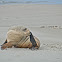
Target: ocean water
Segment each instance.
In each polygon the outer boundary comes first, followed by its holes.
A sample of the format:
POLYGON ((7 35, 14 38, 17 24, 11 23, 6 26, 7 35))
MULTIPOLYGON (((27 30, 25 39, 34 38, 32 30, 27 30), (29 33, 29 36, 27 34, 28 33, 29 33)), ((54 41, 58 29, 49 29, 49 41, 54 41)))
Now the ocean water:
POLYGON ((62 4, 62 0, 0 0, 0 4, 62 4))

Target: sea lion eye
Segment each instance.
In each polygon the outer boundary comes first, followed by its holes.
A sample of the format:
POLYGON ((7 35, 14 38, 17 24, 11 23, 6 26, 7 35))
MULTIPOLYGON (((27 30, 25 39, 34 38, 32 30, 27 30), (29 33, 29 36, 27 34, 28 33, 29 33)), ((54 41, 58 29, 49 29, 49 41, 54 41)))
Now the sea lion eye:
POLYGON ((25 31, 28 29, 26 28, 24 29, 22 30, 25 31))

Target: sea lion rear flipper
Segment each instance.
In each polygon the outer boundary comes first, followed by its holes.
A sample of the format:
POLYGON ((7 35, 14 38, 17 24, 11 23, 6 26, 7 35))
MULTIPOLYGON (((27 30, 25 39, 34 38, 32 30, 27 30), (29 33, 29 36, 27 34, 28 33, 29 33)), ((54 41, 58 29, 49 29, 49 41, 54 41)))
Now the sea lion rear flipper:
POLYGON ((7 43, 7 38, 4 43, 3 44, 7 43))
POLYGON ((9 48, 13 46, 12 42, 7 42, 9 43, 6 43, 1 46, 1 50, 3 50, 7 48, 9 48))
POLYGON ((5 41, 1 46, 5 44, 6 42, 7 44, 7 38, 5 41))

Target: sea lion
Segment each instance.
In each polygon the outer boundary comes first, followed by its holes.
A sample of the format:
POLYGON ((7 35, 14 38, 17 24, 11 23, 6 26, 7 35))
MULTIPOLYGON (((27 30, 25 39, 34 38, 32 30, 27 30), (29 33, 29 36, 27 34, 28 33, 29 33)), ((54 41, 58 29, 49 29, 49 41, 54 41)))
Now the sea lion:
POLYGON ((14 26, 16 27, 12 27, 8 30, 7 34, 7 38, 6 41, 2 44, 1 48, 2 50, 6 48, 11 48, 13 46, 17 48, 30 48, 30 49, 34 48, 38 49, 40 46, 40 42, 37 37, 33 36, 33 35, 30 31, 30 30, 24 27, 20 26, 14 26))

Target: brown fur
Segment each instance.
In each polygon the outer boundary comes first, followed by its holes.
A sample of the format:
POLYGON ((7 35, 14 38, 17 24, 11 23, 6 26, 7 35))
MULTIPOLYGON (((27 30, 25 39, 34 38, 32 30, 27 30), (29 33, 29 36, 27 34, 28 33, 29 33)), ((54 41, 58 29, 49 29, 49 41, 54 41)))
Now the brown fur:
MULTIPOLYGON (((3 44, 1 48, 3 49, 7 48, 11 48, 13 46, 17 48, 31 48, 32 47, 32 43, 30 41, 30 31, 29 30, 24 28, 25 27, 13 27, 10 29, 9 30, 7 33, 7 40, 6 38, 7 43, 3 44)), ((39 48, 40 47, 40 43, 38 39, 35 37, 33 38, 35 39, 37 46, 34 48, 39 48)))
MULTIPOLYGON (((32 42, 31 44, 30 40, 29 38, 26 42, 17 44, 16 46, 15 44, 16 42, 15 41, 6 43, 4 45, 3 44, 1 48, 3 49, 7 48, 11 48, 13 46, 17 48, 31 48, 32 46, 32 42)), ((34 47, 38 49, 40 47, 40 43, 38 39, 35 37, 34 37, 36 41, 37 45, 38 46, 34 47)))

